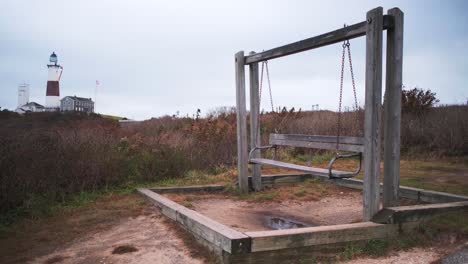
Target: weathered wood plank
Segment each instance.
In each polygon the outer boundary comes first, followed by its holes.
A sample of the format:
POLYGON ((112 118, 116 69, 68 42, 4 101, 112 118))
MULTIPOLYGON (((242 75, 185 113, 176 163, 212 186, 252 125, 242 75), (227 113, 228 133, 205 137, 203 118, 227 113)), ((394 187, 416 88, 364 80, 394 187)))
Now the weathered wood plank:
POLYGON ((387 30, 386 87, 384 110, 384 174, 383 207, 392 207, 399 205, 398 193, 398 189, 400 177, 400 134, 401 112, 402 69, 403 57, 403 13, 397 8, 388 10, 388 15, 392 17, 394 22, 393 28, 387 30))
POLYGON ((199 236, 232 254, 246 253, 250 251, 250 238, 244 234, 228 227, 205 216, 197 212, 184 207, 178 209, 176 213, 177 217, 176 221, 183 225, 187 230, 199 236))
MULTIPOLYGON (((356 24, 352 25, 317 36, 282 46, 248 56, 246 58, 245 63, 249 64, 272 59, 281 57, 329 45, 366 35, 367 22, 361 22, 356 24)), ((386 29, 392 27, 392 21, 389 17, 385 16, 382 23, 383 25, 381 29, 386 29)))
POLYGON ((138 189, 138 192, 148 199, 158 207, 159 207, 164 215, 178 222, 187 230, 192 233, 193 233, 227 252, 234 254, 250 252, 250 238, 242 233, 228 227, 201 214, 176 203, 167 198, 148 189, 138 189))
POLYGON ((138 192, 149 201, 159 208, 164 215, 173 220, 176 221, 177 217, 176 216, 177 209, 178 210, 183 207, 183 206, 177 203, 176 203, 169 199, 150 190, 142 188, 143 189, 137 189, 138 192))
POLYGON ((291 140, 275 139, 270 139, 269 143, 272 145, 284 146, 297 147, 310 148, 319 149, 336 150, 338 146, 338 150, 344 151, 355 152, 363 152, 364 150, 364 146, 360 145, 345 144, 341 144, 331 143, 318 142, 302 141, 291 140))
POLYGON ((418 222, 425 219, 434 217, 441 214, 446 213, 460 211, 464 210, 468 210, 468 200, 463 202, 443 203, 438 204, 420 205, 406 206, 394 207, 390 207, 382 209, 379 213, 374 216, 372 220, 374 222, 388 224, 395 224, 409 222, 418 222))
POLYGON ((418 201, 430 203, 445 203, 463 201, 468 201, 468 196, 459 195, 443 192, 434 191, 404 186, 400 186, 399 191, 400 198, 401 197, 418 201))
POLYGON ((365 143, 364 158, 364 164, 363 217, 365 221, 369 220, 379 211, 380 199, 379 191, 380 175, 380 131, 381 109, 382 83, 382 45, 383 13, 382 6, 372 10, 367 13, 366 41, 366 61, 365 84, 365 109, 364 132, 365 143))
MULTIPOLYGON (((317 175, 326 176, 328 177, 329 173, 328 169, 314 168, 306 166, 288 163, 274 160, 264 159, 251 159, 249 163, 264 165, 272 166, 287 169, 306 172, 317 175)), ((347 174, 348 172, 333 170, 333 173, 338 176, 343 174, 347 174)))
MULTIPOLYGON (((261 145, 260 128, 260 119, 259 117, 260 113, 259 76, 259 70, 258 63, 253 63, 249 65, 250 81, 250 141, 251 149, 261 145)), ((252 167, 252 186, 255 191, 259 191, 262 190, 261 173, 261 166, 254 164, 252 167)), ((252 155, 253 158, 261 158, 261 151, 258 149, 253 152, 252 155)), ((250 52, 251 55, 256 52, 250 52)))
POLYGON ((192 186, 171 187, 161 187, 151 188, 151 191, 159 193, 178 193, 199 192, 215 192, 222 191, 226 188, 225 187, 224 185, 196 185, 192 186))
POLYGON ((239 188, 242 193, 247 193, 249 189, 248 182, 248 154, 247 135, 246 112, 245 78, 244 57, 244 53, 245 52, 241 51, 235 54, 236 83, 236 100, 237 122, 237 150, 238 176, 239 188))
POLYGON ((382 238, 398 234, 399 229, 398 225, 388 225, 369 222, 345 224, 340 225, 311 227, 282 230, 261 231, 253 232, 244 232, 247 236, 251 237, 251 252, 278 250, 286 248, 294 248, 343 242, 382 238))
MULTIPOLYGON (((313 142, 332 143, 336 143, 337 141, 337 137, 335 136, 321 135, 315 135, 293 134, 270 134, 270 141, 273 140, 287 140, 302 141, 313 142)), ((361 137, 340 136, 339 141, 341 144, 345 144, 362 145, 364 144, 364 139, 365 138, 361 137)))

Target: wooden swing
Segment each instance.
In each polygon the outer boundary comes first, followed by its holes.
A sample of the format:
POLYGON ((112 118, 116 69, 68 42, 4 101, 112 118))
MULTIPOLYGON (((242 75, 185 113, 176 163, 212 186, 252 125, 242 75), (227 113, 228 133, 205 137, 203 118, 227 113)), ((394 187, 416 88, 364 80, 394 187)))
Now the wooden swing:
MULTIPOLYGON (((344 41, 343 46, 341 71, 339 104, 337 132, 337 136, 312 135, 290 134, 270 134, 269 141, 269 145, 265 146, 257 146, 251 149, 249 156, 249 164, 267 165, 281 168, 295 170, 320 175, 326 175, 330 178, 349 178, 357 176, 360 173, 362 161, 362 154, 364 151, 364 139, 361 137, 355 137, 341 136, 341 117, 342 97, 344 73, 345 55, 347 49, 350 66, 350 70, 352 81, 356 111, 358 110, 358 106, 354 78, 349 41, 344 41), (275 160, 278 146, 283 146, 309 148, 320 149, 335 150, 337 155, 329 162, 328 169, 325 169, 294 164, 275 160), (333 166, 337 160, 342 159, 359 157, 359 164, 355 171, 343 171, 333 170, 333 166), (272 147, 275 151, 274 159, 251 158, 255 150, 271 149, 272 147), (341 151, 348 152, 342 155, 341 151)), ((268 61, 263 61, 262 65, 260 85, 260 96, 263 82, 263 73, 265 67, 266 69, 272 109, 274 112, 268 66, 268 61)), ((261 98, 259 96, 259 106, 261 98)))

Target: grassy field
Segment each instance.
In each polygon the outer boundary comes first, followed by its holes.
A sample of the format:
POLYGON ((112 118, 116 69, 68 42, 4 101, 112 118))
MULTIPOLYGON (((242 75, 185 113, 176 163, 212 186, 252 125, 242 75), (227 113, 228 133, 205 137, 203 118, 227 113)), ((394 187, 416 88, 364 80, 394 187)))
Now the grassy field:
MULTIPOLYGON (((224 184, 231 187, 236 175, 234 169, 222 169, 218 173, 208 174, 197 171, 191 171, 181 178, 156 182, 151 184, 130 186, 98 193, 82 193, 69 203, 57 205, 50 209, 47 213, 33 219, 24 219, 0 230, 0 254, 6 263, 23 262, 36 256, 50 252, 60 245, 94 232, 98 232, 109 228, 123 218, 137 216, 142 213, 145 202, 134 193, 135 188, 153 186, 174 186, 212 184, 224 184)), ((404 236, 389 240, 374 240, 363 243, 353 243, 346 246, 339 259, 347 260, 363 256, 384 256, 389 253, 417 246, 421 247, 439 245, 448 234, 468 242, 468 222, 463 220, 468 218, 468 212, 445 215, 437 218, 425 224, 411 236, 404 236)), ((468 184, 466 177, 468 170, 466 159, 443 160, 403 160, 401 171, 403 185, 462 194, 467 194, 468 184)), ((295 186, 293 191, 286 194, 281 189, 273 188, 261 193, 256 193, 245 195, 238 195, 232 188, 231 191, 240 199, 255 202, 265 202, 293 198, 299 201, 310 199, 316 199, 329 191, 327 185, 314 181, 307 181, 306 183, 295 186)), ((264 173, 279 173, 273 169, 266 169, 264 173)), ((350 164, 340 164, 337 168, 351 166, 350 164)), ((190 207, 190 201, 186 201, 186 205, 190 207)))
MULTIPOLYGON (((400 185, 437 191, 446 192, 463 195, 468 195, 468 157, 444 157, 446 158, 418 159, 403 159, 400 163, 400 185)), ((326 154, 314 156, 312 159, 306 156, 300 156, 297 158, 286 158, 287 161, 306 165, 311 159, 313 167, 327 168, 332 155, 330 152, 326 154)), ((335 168, 339 170, 344 170, 353 171, 357 165, 357 159, 352 160, 345 160, 337 162, 335 168)), ((363 179, 363 172, 361 171, 360 175, 356 178, 363 179)), ((383 163, 381 166, 381 177, 383 177, 383 163)))

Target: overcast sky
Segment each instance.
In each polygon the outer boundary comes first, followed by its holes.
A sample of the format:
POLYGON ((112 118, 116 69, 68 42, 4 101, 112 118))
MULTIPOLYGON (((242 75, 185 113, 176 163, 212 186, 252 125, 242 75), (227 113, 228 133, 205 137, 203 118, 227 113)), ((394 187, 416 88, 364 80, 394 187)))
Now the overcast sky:
MULTIPOLYGON (((435 91, 443 104, 464 103, 468 98, 468 30, 467 1, 219 1, 99 0, 64 1, 60 0, 2 0, 0 6, 0 104, 2 108, 14 109, 17 105, 17 85, 22 82, 30 83, 30 100, 45 104, 48 58, 53 51, 57 52, 59 63, 64 67, 60 90, 61 96, 72 95, 94 97, 95 81, 100 80, 97 98, 97 112, 141 120, 166 114, 193 115, 199 107, 203 114, 218 106, 235 106, 234 54, 238 51, 260 51, 324 33, 342 27, 344 23, 353 24, 365 20, 366 11, 381 5, 385 11, 398 6, 405 14, 404 57, 404 85, 409 88, 417 86, 435 91)), ((309 109, 314 104, 319 104, 321 109, 336 110, 338 103, 341 43, 327 47, 269 61, 274 105, 309 109)), ((360 105, 364 100, 364 38, 351 40, 352 52, 360 105)), ((344 105, 351 106, 352 98, 349 76, 346 76, 344 105)), ((269 101, 263 93, 262 108, 269 109, 269 101)))

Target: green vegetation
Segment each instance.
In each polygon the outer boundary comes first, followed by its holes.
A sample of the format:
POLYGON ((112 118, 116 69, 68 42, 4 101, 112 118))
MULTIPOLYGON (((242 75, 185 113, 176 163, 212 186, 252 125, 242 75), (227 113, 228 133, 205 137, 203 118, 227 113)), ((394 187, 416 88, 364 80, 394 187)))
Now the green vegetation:
POLYGON ((424 225, 424 227, 428 233, 430 233, 433 235, 442 232, 447 232, 458 233, 462 235, 468 236, 468 212, 453 212, 436 217, 424 225))
POLYGON ((425 239, 425 235, 415 230, 414 232, 385 240, 381 239, 375 239, 358 243, 349 243, 345 246, 344 251, 338 256, 342 260, 350 260, 357 257, 366 256, 378 257, 387 255, 391 251, 407 250, 407 249, 418 246, 427 246, 429 242, 425 239))
MULTIPOLYGON (((163 186, 209 184, 214 183, 227 184, 235 180, 236 148, 236 116, 232 109, 227 108, 210 114, 205 118, 182 118, 167 116, 146 121, 123 128, 115 121, 118 117, 69 113, 35 113, 22 116, 8 111, 0 111, 0 180, 2 184, 0 192, 0 222, 4 225, 14 222, 17 218, 34 218, 52 213, 55 207, 70 206, 114 190, 130 191, 137 186, 152 184, 163 186)), ((402 132, 402 149, 407 154, 416 149, 426 158, 457 155, 462 156, 468 154, 468 147, 464 135, 468 128, 468 106, 428 108, 417 115, 410 111, 403 113, 402 132)), ((466 157, 463 162, 455 164, 448 163, 444 160, 437 162, 420 162, 402 163, 402 184, 417 187, 468 195, 466 179, 455 175, 466 175, 468 164, 466 157)), ((306 112, 284 111, 280 113, 267 113, 261 116, 263 145, 268 142, 268 134, 272 132, 307 134, 334 134, 336 129, 331 121, 336 119, 336 113, 328 111, 306 112)), ((311 160, 313 165, 326 167, 334 152, 313 151, 304 149, 279 148, 279 155, 282 160, 305 163, 311 160)), ((358 136, 362 125, 355 122, 355 116, 363 111, 343 113, 342 122, 348 136, 358 136)), ((287 195, 302 199, 310 199, 326 192, 326 186, 314 183, 314 188, 300 188, 287 195)), ((355 160, 337 162, 337 169, 355 167, 355 160)), ((274 194, 260 195, 255 199, 267 201, 277 199, 274 194)), ((265 153, 272 156, 272 150, 265 153)))
POLYGON ((327 151, 323 153, 309 154, 298 154, 295 156, 294 157, 295 159, 301 162, 316 164, 329 163, 332 158, 334 158, 335 154, 335 153, 328 151, 327 151))
POLYGON ((410 233, 400 235, 400 236, 383 240, 382 239, 372 240, 362 243, 348 243, 345 247, 344 251, 340 254, 339 258, 342 260, 348 260, 362 256, 372 256, 376 257, 380 256, 384 256, 393 251, 407 250, 414 247, 427 247, 432 246, 436 243, 440 243, 440 239, 447 239, 447 234, 468 238, 468 222, 465 220, 468 219, 468 212, 455 212, 436 217, 422 224, 416 229, 410 233))
POLYGON ((134 192, 135 188, 129 186, 100 191, 86 192, 81 192, 76 194, 72 194, 62 201, 59 201, 38 195, 33 196, 25 206, 19 207, 0 215, 0 232, 3 231, 8 230, 10 225, 21 219, 26 218, 30 220, 33 220, 54 215, 67 210, 72 210, 81 207, 90 203, 101 197, 112 194, 123 195, 134 192))
MULTIPOLYGON (((132 182, 130 181, 125 184, 96 191, 84 191, 77 193, 68 195, 59 201, 45 195, 38 194, 31 196, 27 203, 20 207, 10 210, 5 213, 0 215, 0 230, 5 230, 10 225, 19 219, 27 218, 32 220, 53 215, 65 210, 81 207, 92 202, 101 197, 114 194, 117 195, 126 195, 134 192, 138 188, 148 188, 156 186, 164 187, 177 186, 216 184, 223 184, 232 180, 233 170, 215 175, 196 170, 192 170, 185 173, 184 177, 162 179, 157 181, 149 182, 132 182)), ((187 203, 187 207, 192 207, 187 203)))
POLYGON ((101 117, 109 119, 118 121, 119 120, 125 120, 128 118, 116 116, 110 115, 100 114, 101 117))
POLYGON ((303 188, 299 189, 298 191, 294 192, 294 195, 300 197, 302 197, 306 195, 307 194, 307 190, 303 188))

